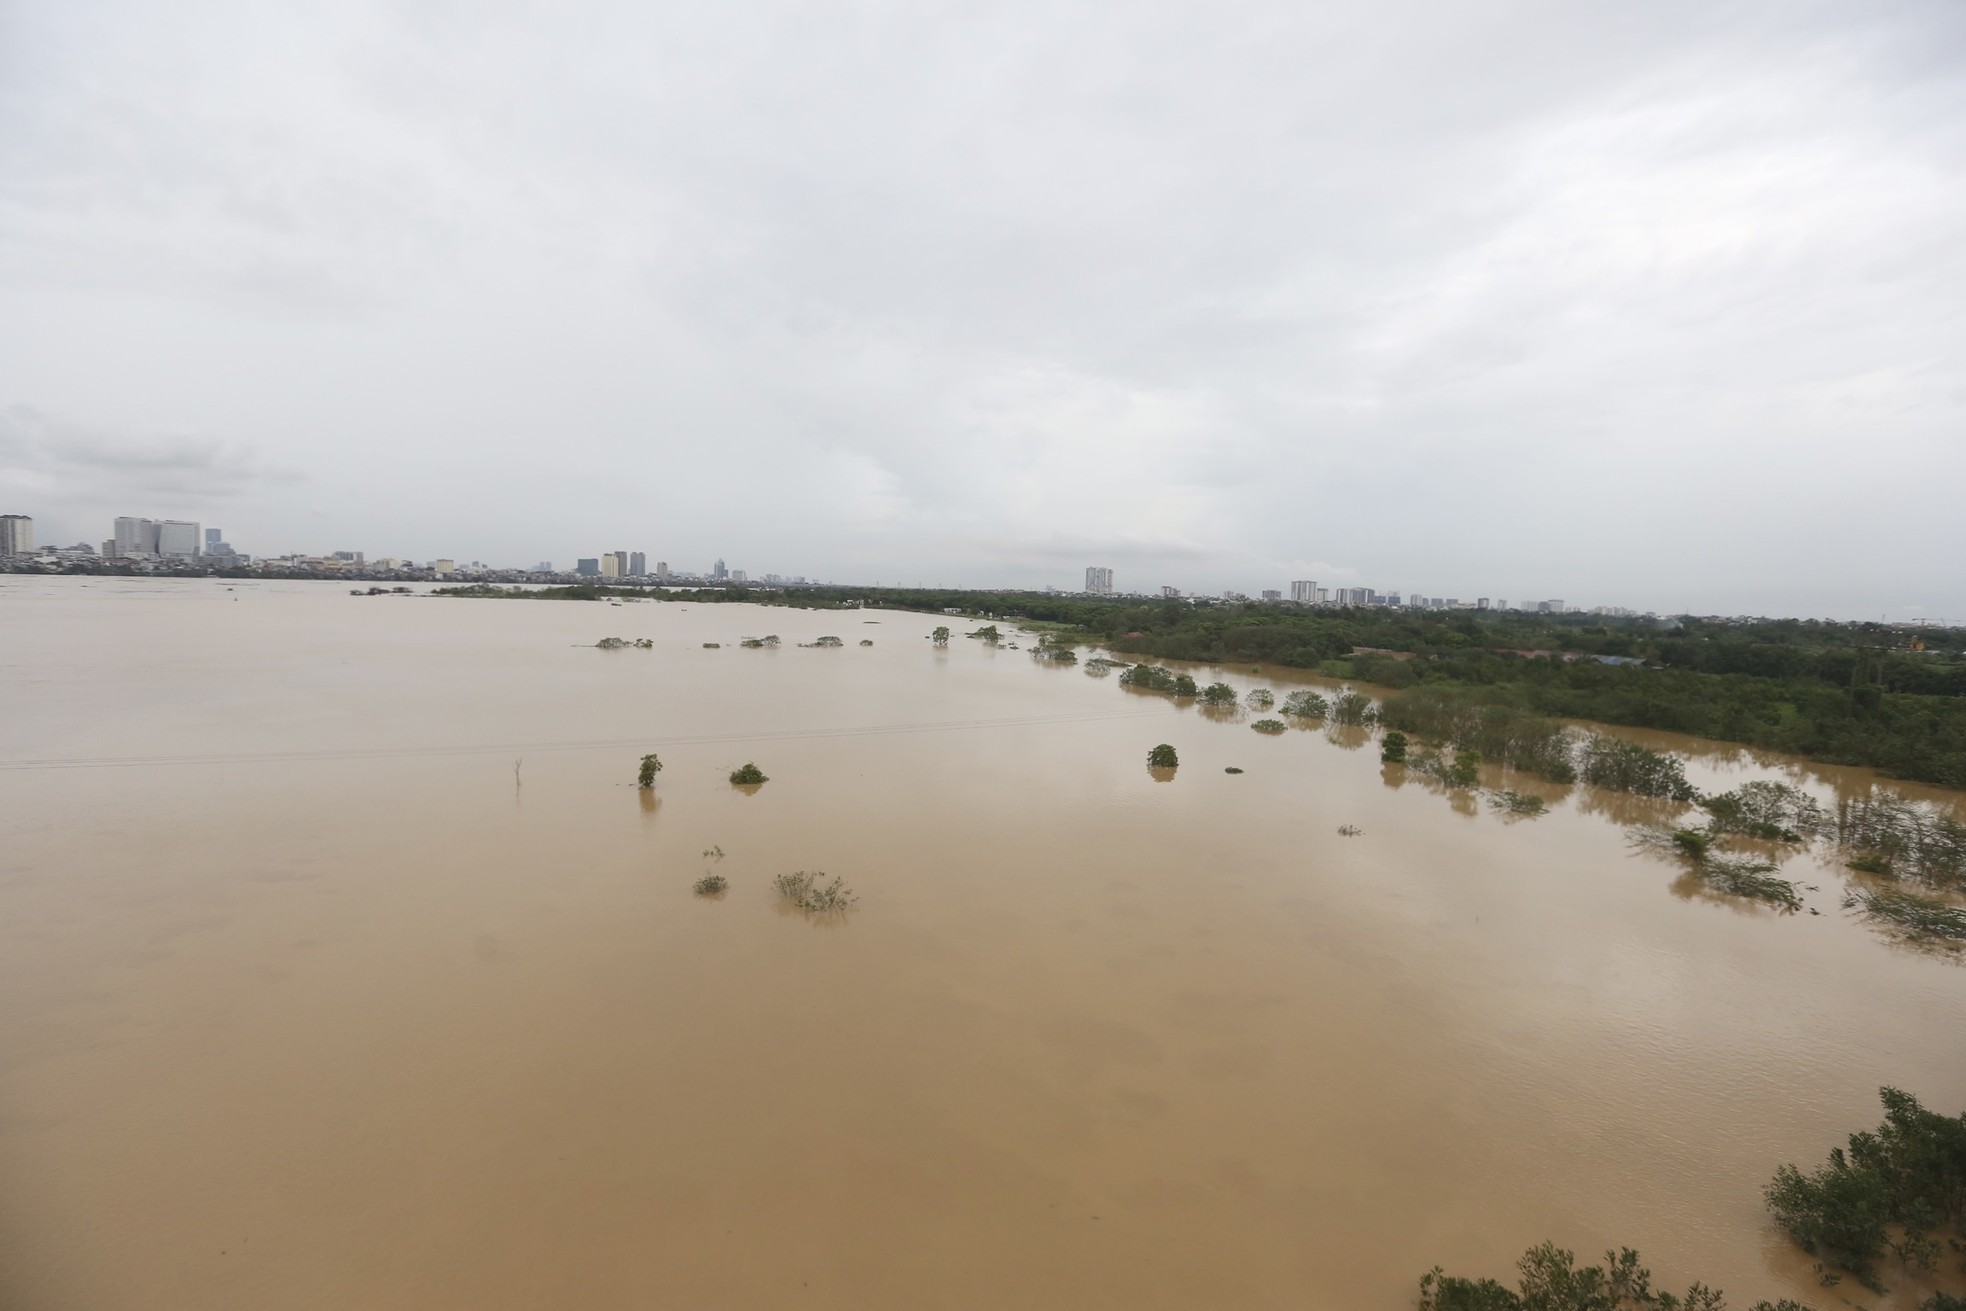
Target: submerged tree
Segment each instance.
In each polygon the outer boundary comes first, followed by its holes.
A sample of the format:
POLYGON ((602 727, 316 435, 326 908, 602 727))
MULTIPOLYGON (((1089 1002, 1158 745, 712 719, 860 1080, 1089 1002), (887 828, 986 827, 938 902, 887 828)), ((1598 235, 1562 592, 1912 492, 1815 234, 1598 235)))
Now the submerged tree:
POLYGON ((765 783, 769 780, 754 763, 749 762, 730 774, 729 781, 736 785, 756 785, 765 783))
POLYGON ((1211 684, 1201 691, 1200 698, 1203 703, 1212 706, 1232 706, 1238 703, 1238 695, 1232 686, 1218 682, 1211 684))
POLYGON ((935 646, 947 646, 951 636, 951 630, 946 626, 938 626, 932 631, 931 639, 935 646))
POLYGON ((1402 763, 1407 759, 1408 741, 1406 734, 1397 730, 1393 730, 1386 733, 1382 741, 1381 760, 1387 763, 1402 763))
POLYGON ((645 789, 652 787, 655 780, 655 775, 662 770, 663 764, 655 753, 648 753, 641 758, 638 776, 638 786, 645 789))
POLYGON ((1150 767, 1170 769, 1177 767, 1179 763, 1176 750, 1171 744, 1161 743, 1152 748, 1147 756, 1147 763, 1150 767))

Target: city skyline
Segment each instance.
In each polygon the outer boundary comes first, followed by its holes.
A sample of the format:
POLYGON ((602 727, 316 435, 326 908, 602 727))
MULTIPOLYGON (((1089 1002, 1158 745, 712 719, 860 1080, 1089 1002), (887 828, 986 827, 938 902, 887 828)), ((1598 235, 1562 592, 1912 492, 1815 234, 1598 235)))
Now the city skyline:
MULTIPOLYGON (((1611 616, 1727 614, 1751 615, 1777 612, 1704 610, 1691 606, 1639 606, 1600 601, 1578 604, 1544 596, 1512 603, 1502 596, 1429 594, 1403 588, 1383 591, 1367 586, 1323 586, 1313 579, 1290 579, 1284 587, 1184 587, 1170 583, 1121 587, 1111 566, 1084 565, 1081 590, 1055 584, 959 583, 925 580, 884 584, 977 590, 1080 591, 1087 595, 1250 600, 1315 606, 1342 605, 1475 611, 1586 612, 1611 616)), ((531 565, 491 564, 472 558, 460 568, 458 555, 424 557, 370 556, 367 552, 340 549, 316 554, 292 552, 257 557, 261 568, 320 566, 390 572, 427 568, 443 574, 534 573, 562 578, 643 579, 764 585, 884 585, 880 580, 850 579, 836 583, 824 576, 731 569, 720 555, 706 569, 674 568, 664 559, 650 567, 646 550, 612 549, 591 557, 577 557, 571 570, 552 570, 548 560, 531 565)), ((34 516, 0 512, 0 555, 36 553, 62 557, 79 551, 99 558, 156 559, 221 568, 246 565, 256 558, 224 540, 224 531, 192 521, 117 515, 113 535, 96 546, 84 540, 67 547, 35 539, 34 516)), ((1948 612, 1934 608, 1898 615, 1857 611, 1783 612, 1792 617, 1912 623, 1942 622, 1948 612)))

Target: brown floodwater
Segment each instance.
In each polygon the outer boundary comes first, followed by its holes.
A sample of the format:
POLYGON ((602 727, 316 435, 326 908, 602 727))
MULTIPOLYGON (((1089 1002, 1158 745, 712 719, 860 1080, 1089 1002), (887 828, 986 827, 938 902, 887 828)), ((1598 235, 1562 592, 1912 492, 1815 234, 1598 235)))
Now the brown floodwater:
MULTIPOLYGON (((1839 908, 1845 877, 1825 852, 1790 860, 1818 914, 1785 915, 1689 890, 1672 863, 1633 849, 1626 826, 1660 818, 1657 804, 1543 785, 1552 813, 1518 822, 1383 769, 1367 730, 1295 730, 1279 735, 964 638, 932 649, 930 615, 359 596, 331 584, 0 578, 0 1304, 10 1308, 1061 1307, 1407 1308, 1427 1267, 1502 1275, 1528 1245, 1637 1246, 1663 1282, 1713 1281, 1738 1305, 1785 1295, 1846 1306, 1768 1226, 1759 1190, 1781 1161, 1811 1162, 1878 1115, 1877 1086, 1900 1085, 1948 1113, 1966 1107, 1966 967, 1889 941, 1839 908), (861 899, 843 920, 813 920, 775 901, 770 877, 800 868, 844 876, 861 899), (1143 766, 1161 740, 1182 756, 1169 782, 1143 766), (666 763, 653 794, 632 786, 644 750, 666 763), (771 777, 749 795, 725 781, 746 760, 771 777), (721 900, 690 895, 707 868, 730 879, 721 900), (594 650, 605 635, 653 638, 653 650, 594 650)), ((1832 797, 1879 786, 1871 776, 1673 740, 1704 787, 1774 775, 1832 797)), ((1207 671, 1282 692, 1295 674, 1207 671)))

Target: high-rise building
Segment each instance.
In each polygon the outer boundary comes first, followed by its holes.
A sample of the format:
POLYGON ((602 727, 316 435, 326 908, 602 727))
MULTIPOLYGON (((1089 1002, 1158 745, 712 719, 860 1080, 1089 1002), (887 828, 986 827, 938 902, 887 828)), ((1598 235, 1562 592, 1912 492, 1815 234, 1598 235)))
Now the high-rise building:
POLYGON ((657 561, 655 568, 655 574, 658 579, 666 579, 670 577, 670 568, 666 561, 657 561))
POLYGON ((1113 572, 1109 567, 1089 566, 1085 573, 1085 592, 1094 595, 1110 595, 1113 591, 1113 572))
POLYGON ((600 576, 600 562, 598 558, 578 558, 576 566, 576 571, 578 575, 590 577, 600 576))
POLYGON ((30 554, 33 550, 33 520, 29 516, 9 514, 0 516, 0 556, 30 554))
POLYGON ((729 571, 728 577, 731 582, 740 584, 749 582, 747 571, 741 570, 729 571))
POLYGON ((150 519, 127 516, 120 516, 115 521, 114 530, 115 554, 119 556, 155 556, 159 548, 159 525, 150 519))
POLYGON ((625 551, 616 551, 612 553, 615 559, 616 571, 616 576, 624 577, 629 575, 629 553, 625 551))
POLYGON ((625 553, 619 552, 605 552, 599 558, 600 576, 604 578, 617 578, 621 576, 620 569, 620 562, 625 553))
POLYGON ((1261 590, 1261 599, 1265 602, 1280 602, 1282 599, 1282 594, 1280 590, 1272 589, 1261 590))
POLYGON ((647 574, 645 553, 637 551, 628 553, 628 566, 626 572, 629 576, 640 577, 647 574))
POLYGON ((1314 580, 1301 580, 1291 582, 1291 599, 1294 603, 1307 604, 1315 604, 1318 589, 1314 580))
POLYGON ((1179 588, 1169 585, 1163 585, 1160 589, 1160 594, 1163 598, 1170 599, 1178 599, 1181 594, 1179 588))
POLYGON ((728 580, 729 572, 723 559, 719 558, 714 563, 711 574, 712 579, 720 581, 728 580))
POLYGON ((179 560, 194 560, 201 554, 202 538, 200 526, 196 522, 165 520, 156 524, 157 540, 156 552, 165 558, 179 560))

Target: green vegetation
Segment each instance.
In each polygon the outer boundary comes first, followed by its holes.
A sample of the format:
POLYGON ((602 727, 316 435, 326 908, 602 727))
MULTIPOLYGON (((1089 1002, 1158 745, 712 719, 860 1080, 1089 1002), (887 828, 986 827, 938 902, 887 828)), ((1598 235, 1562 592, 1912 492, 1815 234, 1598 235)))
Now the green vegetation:
POLYGON ((1144 664, 1137 664, 1120 675, 1119 682, 1123 685, 1179 697, 1191 697, 1197 694, 1196 681, 1188 674, 1174 674, 1164 667, 1144 664))
POLYGON ((1270 718, 1255 721, 1250 727, 1255 731, 1272 735, 1281 734, 1287 731, 1287 725, 1281 720, 1270 718))
POLYGON ((1403 763, 1407 758, 1409 742, 1406 734, 1397 730, 1391 730, 1384 735, 1381 745, 1381 760, 1385 763, 1403 763))
POLYGON ((1275 704, 1274 694, 1267 689, 1258 688, 1248 693, 1244 699, 1246 703, 1250 708, 1260 711, 1267 711, 1275 704))
POLYGON ((1229 766, 1224 769, 1225 774, 1239 775, 1245 772, 1241 767, 1229 766))
POLYGON ((1176 750, 1171 744, 1161 743, 1152 748, 1147 755, 1147 763, 1151 768, 1170 769, 1178 767, 1179 762, 1176 750))
POLYGON ((1409 756, 1406 763, 1411 771, 1438 779, 1451 788, 1473 788, 1479 781, 1479 771, 1484 758, 1478 750, 1458 751, 1450 762, 1437 753, 1423 752, 1409 756))
POLYGON ((1904 941, 1923 946, 1956 949, 1966 945, 1966 909, 1896 888, 1852 889, 1844 898, 1843 907, 1860 911, 1867 919, 1904 941))
POLYGON ((702 852, 702 856, 706 859, 713 860, 720 860, 724 858, 725 853, 719 844, 702 852))
POLYGON ((1485 757, 1558 782, 1574 782, 1577 773, 1572 757, 1574 745, 1568 732, 1557 721, 1530 713, 1517 706, 1487 701, 1465 689, 1429 686, 1410 689, 1388 698, 1379 711, 1381 722, 1433 742, 1482 752, 1485 757))
POLYGON ((938 626, 931 632, 931 639, 934 645, 941 647, 946 647, 951 637, 951 630, 946 626, 938 626))
POLYGON ((815 648, 837 648, 845 646, 843 640, 836 636, 821 636, 812 643, 803 645, 815 648))
POLYGON ((1037 661, 1063 664, 1075 664, 1079 660, 1073 641, 1054 633, 1041 633, 1031 652, 1032 658, 1037 661))
POLYGON ((601 639, 595 646, 600 649, 623 649, 627 648, 646 649, 652 649, 654 644, 652 640, 644 638, 631 640, 612 637, 601 639))
POLYGON ((967 637, 981 640, 988 644, 994 645, 1001 641, 1001 634, 995 624, 985 625, 966 635, 967 637))
POLYGON ((1657 752, 1638 744, 1603 734, 1592 734, 1586 738, 1579 752, 1581 778, 1590 784, 1615 790, 1685 802, 1694 800, 1698 794, 1684 776, 1682 763, 1677 757, 1657 752))
POLYGON ((1716 846, 1719 835, 1713 829, 1673 828, 1642 826, 1632 829, 1629 840, 1636 846, 1680 859, 1699 885, 1712 893, 1762 901, 1790 914, 1803 909, 1801 893, 1805 885, 1776 876, 1777 865, 1772 862, 1721 853, 1716 846))
POLYGON ((1325 697, 1311 690, 1297 690, 1287 696, 1282 707, 1282 713, 1288 716, 1309 720, 1322 720, 1328 715, 1330 707, 1325 697))
POLYGON ((1200 692, 1200 699, 1204 704, 1212 706, 1235 706, 1238 702, 1238 695, 1232 686, 1218 682, 1209 685, 1200 692))
POLYGON ((704 642, 701 646, 705 649, 721 649, 721 643, 715 642, 704 642))
POLYGON ((1913 1095, 1888 1086, 1879 1091, 1886 1115, 1876 1130, 1850 1135, 1847 1148, 1833 1148, 1827 1163, 1807 1175, 1791 1164, 1780 1167, 1764 1194, 1776 1223, 1810 1254, 1819 1255, 1856 1275, 1868 1288, 1881 1289, 1875 1264, 1887 1251, 1908 1269, 1933 1270, 1943 1250, 1942 1239, 1958 1250, 1966 1232, 1966 1114, 1953 1119, 1924 1109, 1913 1095))
POLYGON ((1726 793, 1699 797, 1698 804, 1709 813, 1711 827, 1715 832, 1730 833, 1771 841, 1798 842, 1826 831, 1830 817, 1808 794, 1784 783, 1756 780, 1726 793))
POLYGON ((759 785, 768 781, 767 776, 753 763, 748 762, 730 774, 729 781, 735 785, 759 785))
POLYGON ((519 586, 502 587, 494 584, 478 583, 432 589, 431 596, 478 598, 595 601, 613 598, 640 598, 648 595, 644 590, 636 588, 611 587, 595 584, 583 584, 555 587, 531 588, 519 586))
POLYGON ((1830 828, 1838 845, 1858 851, 1867 864, 1852 866, 1911 880, 1939 890, 1966 892, 1966 824, 1955 822, 1929 808, 1896 797, 1875 793, 1840 804, 1830 828))
POLYGON ((641 757, 638 774, 638 787, 649 788, 653 786, 656 774, 664 768, 656 753, 650 753, 641 757))
POLYGON ((740 647, 748 649, 774 648, 781 645, 780 638, 775 634, 757 638, 745 638, 739 642, 740 647))
POLYGON ((1491 808, 1512 816, 1533 817, 1547 813, 1548 807, 1541 797, 1512 790, 1498 790, 1488 793, 1487 798, 1491 808))
POLYGON ((820 882, 825 876, 823 872, 799 872, 774 876, 774 887, 780 896, 802 910, 813 914, 844 913, 859 899, 838 875, 825 883, 820 882))
POLYGON ((1347 690, 1332 700, 1328 716, 1332 722, 1343 725, 1362 725, 1373 721, 1376 717, 1370 698, 1353 690, 1347 690))
MULTIPOLYGON (((1547 1242, 1525 1253, 1517 1263, 1518 1281, 1515 1290, 1491 1278, 1471 1279, 1446 1275, 1438 1266, 1421 1278, 1418 1311, 1690 1311, 1727 1311, 1721 1291, 1696 1282, 1682 1295, 1652 1289, 1650 1271, 1640 1265, 1638 1252, 1628 1248, 1606 1253, 1603 1266, 1576 1267, 1574 1254, 1547 1242)), ((1748 1311, 1809 1311, 1801 1304, 1785 1299, 1778 1303, 1758 1302, 1748 1311)))
POLYGON ((1338 827, 1337 832, 1340 836, 1353 837, 1362 835, 1363 830, 1355 825, 1346 824, 1338 827))
POLYGON ((728 890, 728 881, 724 876, 716 874, 706 874, 692 885, 695 894, 701 896, 720 896, 728 890))

